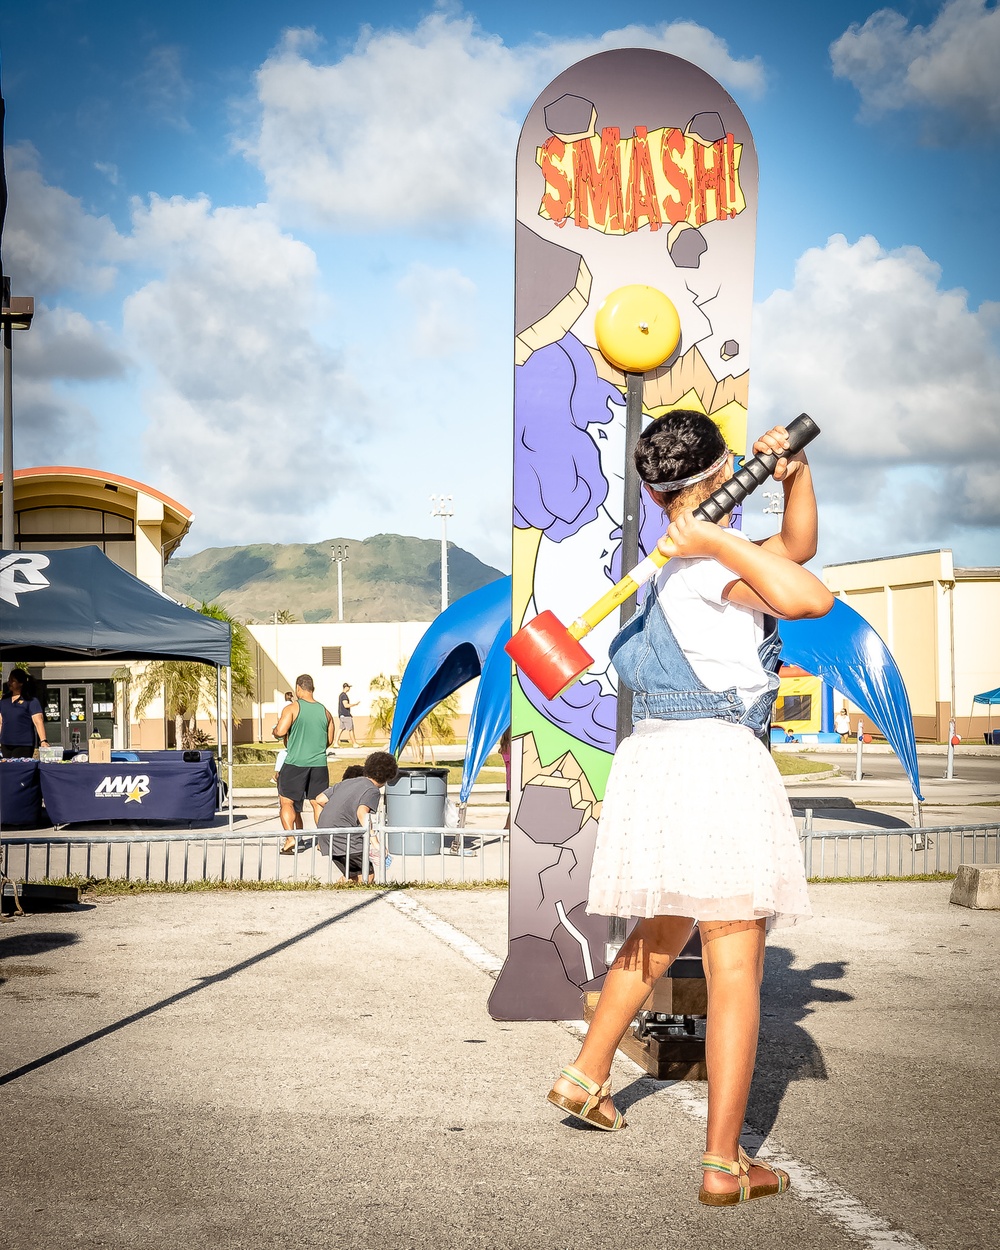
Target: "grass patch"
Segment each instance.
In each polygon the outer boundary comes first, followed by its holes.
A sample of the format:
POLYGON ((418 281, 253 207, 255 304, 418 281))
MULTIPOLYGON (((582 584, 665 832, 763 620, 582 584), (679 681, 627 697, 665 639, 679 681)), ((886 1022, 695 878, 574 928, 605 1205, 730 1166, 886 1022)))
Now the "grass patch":
POLYGON ((930 873, 928 874, 916 874, 905 876, 875 876, 853 877, 811 877, 807 879, 810 884, 852 884, 906 882, 936 882, 940 883, 954 881, 956 877, 956 873, 930 873))
POLYGON ((813 759, 805 759, 800 755, 781 752, 775 752, 772 757, 775 761, 780 775, 787 776, 827 772, 833 772, 836 766, 813 759))
POLYGON ((313 879, 301 879, 294 881, 222 881, 215 879, 204 881, 174 882, 151 882, 121 879, 90 878, 74 874, 67 876, 42 879, 41 884, 79 888, 85 897, 106 896, 130 896, 142 894, 182 893, 243 892, 337 891, 386 892, 404 889, 484 890, 508 889, 508 883, 502 880, 432 883, 410 882, 393 882, 372 885, 343 881, 328 883, 313 879))
MULTIPOLYGON (((234 764, 233 773, 234 788, 270 788, 274 771, 273 764, 234 764)), ((342 780, 345 769, 352 764, 361 764, 362 760, 354 758, 336 758, 327 762, 331 785, 342 780)), ((505 773, 502 766, 498 769, 484 767, 476 780, 483 784, 505 784, 505 773)), ((459 785, 462 778, 462 763, 442 762, 440 766, 448 768, 447 785, 459 785)), ((225 767, 223 763, 221 775, 225 776, 225 767)))

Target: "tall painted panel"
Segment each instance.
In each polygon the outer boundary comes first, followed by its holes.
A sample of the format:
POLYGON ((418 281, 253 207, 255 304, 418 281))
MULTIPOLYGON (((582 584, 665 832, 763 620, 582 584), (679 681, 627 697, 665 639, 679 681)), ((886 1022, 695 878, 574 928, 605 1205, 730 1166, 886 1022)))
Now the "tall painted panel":
MULTIPOLYGON (((706 412, 718 422, 732 450, 745 453, 757 176, 756 156, 746 120, 727 92, 705 72, 676 57, 649 49, 602 52, 567 69, 543 91, 527 116, 518 145, 515 249, 513 630, 545 608, 569 622, 619 578, 625 462, 625 376, 600 355, 594 331, 594 315, 609 292, 628 284, 651 285, 671 298, 681 318, 681 343, 675 355, 643 379, 644 422, 681 406, 706 412)), ((512 687, 513 776, 509 951, 489 1002, 492 1015, 506 1019, 581 1018, 581 990, 598 987, 603 976, 607 921, 584 912, 599 810, 615 744, 617 690, 607 652, 618 618, 605 621, 586 641, 595 663, 584 679, 551 703, 518 671, 512 687)), ((664 526, 660 512, 649 506, 640 516, 640 555, 653 547, 664 526)))

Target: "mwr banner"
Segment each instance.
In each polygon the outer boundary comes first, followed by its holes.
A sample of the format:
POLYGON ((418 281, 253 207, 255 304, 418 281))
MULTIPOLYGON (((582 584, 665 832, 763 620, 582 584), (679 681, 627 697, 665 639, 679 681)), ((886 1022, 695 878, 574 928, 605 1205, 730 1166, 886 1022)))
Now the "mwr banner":
POLYGON ((157 820, 211 822, 215 816, 217 801, 216 774, 213 762, 209 759, 190 762, 180 760, 104 764, 40 764, 42 796, 49 819, 57 825, 90 821, 124 820, 129 821, 157 820))

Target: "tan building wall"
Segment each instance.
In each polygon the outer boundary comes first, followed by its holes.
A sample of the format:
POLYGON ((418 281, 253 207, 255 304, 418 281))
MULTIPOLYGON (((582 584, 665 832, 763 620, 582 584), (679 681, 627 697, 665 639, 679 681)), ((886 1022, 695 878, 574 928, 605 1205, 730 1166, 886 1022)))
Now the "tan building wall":
POLYGON ((977 739, 990 723, 988 708, 972 704, 973 695, 1000 685, 1000 643, 996 623, 1000 616, 1000 568, 954 568, 952 552, 946 549, 824 567, 824 580, 829 589, 856 610, 881 636, 898 664, 909 695, 916 736, 922 740, 946 741, 950 716, 956 718, 959 735, 977 739))
MULTIPOLYGON (((350 700, 359 704, 354 710, 356 737, 360 743, 367 738, 372 701, 379 695, 370 689, 372 680, 380 675, 399 675, 431 623, 427 622, 364 623, 339 622, 315 624, 255 624, 247 627, 258 649, 255 659, 258 701, 246 708, 236 708, 243 721, 236 734, 236 741, 268 740, 284 704, 283 692, 292 689, 297 675, 309 672, 316 684, 316 697, 336 715, 338 697, 344 682, 351 683, 350 700)), ((452 724, 458 737, 465 736, 478 682, 472 680, 458 691, 459 713, 452 724)))

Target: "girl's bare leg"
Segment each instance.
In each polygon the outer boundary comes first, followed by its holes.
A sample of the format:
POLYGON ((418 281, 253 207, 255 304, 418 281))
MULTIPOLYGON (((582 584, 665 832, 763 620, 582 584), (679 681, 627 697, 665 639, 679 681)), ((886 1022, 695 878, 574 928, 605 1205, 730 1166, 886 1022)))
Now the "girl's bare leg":
MULTIPOLYGON (((654 986, 686 944, 695 922, 690 917, 658 916, 641 920, 624 944, 606 977, 594 1015, 574 1066, 593 1081, 602 1084, 608 1077, 616 1049, 629 1026, 654 986)), ((576 1098, 580 1087, 560 1077, 554 1084, 554 1091, 576 1098)), ((609 1115, 614 1115, 611 1099, 605 1099, 602 1108, 609 1115)))
MULTIPOLYGON (((755 1062, 759 1025, 759 994, 765 949, 765 921, 701 922, 702 958, 708 985, 708 1015, 706 1039, 706 1059, 708 1078, 708 1119, 706 1151, 730 1160, 736 1159, 755 1062)), ((738 1178, 722 1173, 706 1170, 703 1187, 711 1193, 738 1189, 738 1178)), ((774 1179, 766 1169, 751 1168, 752 1184, 768 1184, 774 1179)))

